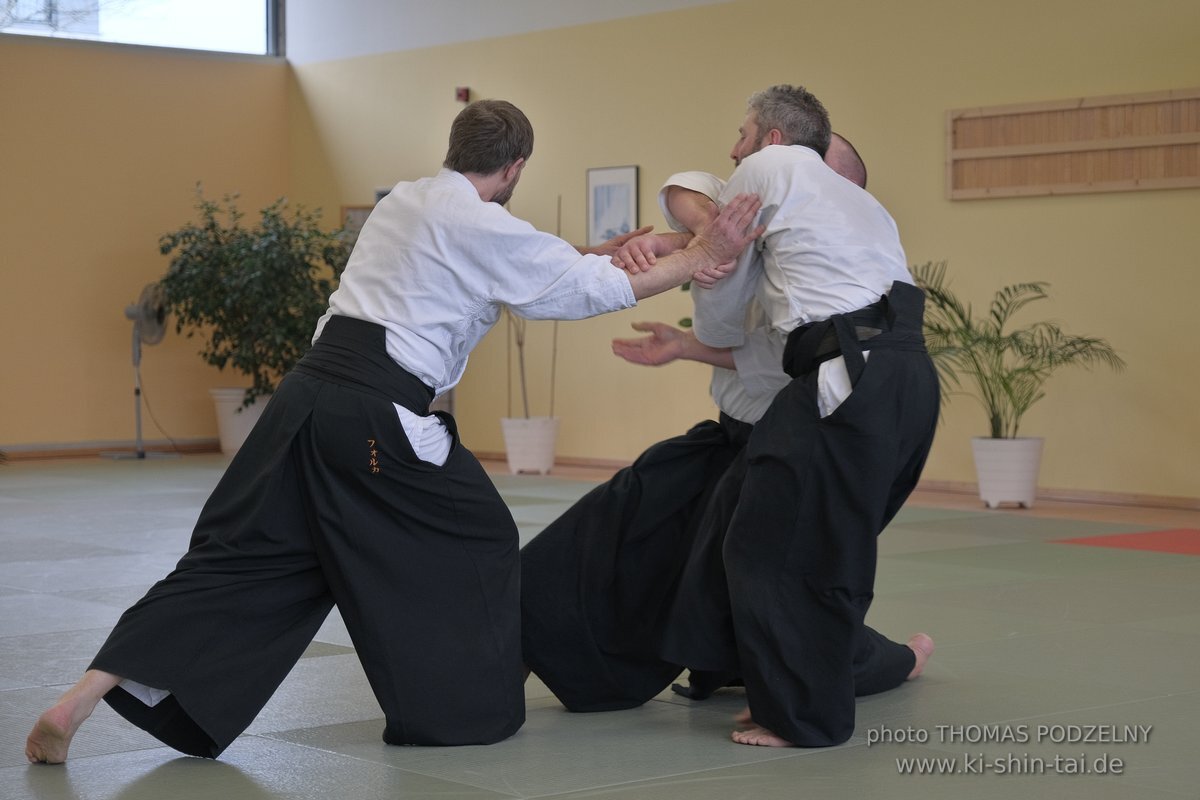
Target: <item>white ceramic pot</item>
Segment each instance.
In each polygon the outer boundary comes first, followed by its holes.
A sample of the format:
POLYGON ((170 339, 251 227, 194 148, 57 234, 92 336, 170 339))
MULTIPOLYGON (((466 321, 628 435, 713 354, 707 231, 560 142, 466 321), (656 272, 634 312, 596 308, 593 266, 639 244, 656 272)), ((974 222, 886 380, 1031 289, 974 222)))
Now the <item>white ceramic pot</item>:
POLYGON ((559 421, 557 417, 532 417, 528 418, 502 418, 501 422, 510 473, 515 474, 524 472, 546 474, 553 468, 555 453, 555 444, 559 421))
POLYGON ((972 439, 972 447, 976 468, 980 497, 989 508, 996 508, 1002 503, 1014 503, 1027 508, 1032 507, 1035 499, 1043 445, 1043 439, 1039 437, 1000 439, 976 437, 972 439))
POLYGON ((249 407, 241 408, 245 394, 245 388, 215 388, 209 390, 215 405, 221 452, 228 456, 234 455, 242 445, 267 404, 265 399, 259 397, 249 407))

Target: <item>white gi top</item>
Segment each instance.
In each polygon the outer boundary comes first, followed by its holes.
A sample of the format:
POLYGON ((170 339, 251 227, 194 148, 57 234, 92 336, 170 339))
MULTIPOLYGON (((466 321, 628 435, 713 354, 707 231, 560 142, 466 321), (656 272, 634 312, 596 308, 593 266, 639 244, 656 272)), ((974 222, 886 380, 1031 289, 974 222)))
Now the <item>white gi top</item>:
MULTIPOLYGON (((784 339, 766 329, 766 317, 757 303, 751 303, 745 314, 746 342, 732 350, 736 371, 714 366, 709 392, 720 410, 736 420, 753 424, 760 419, 775 396, 791 379, 781 368, 784 339)), ((696 171, 673 174, 659 191, 659 207, 672 230, 684 232, 688 229, 674 217, 667 206, 667 189, 676 186, 698 192, 717 202, 726 182, 711 173, 696 171)), ((709 290, 694 286, 692 296, 709 290)))
POLYGON ((573 246, 510 215, 501 205, 483 201, 474 186, 459 172, 443 168, 436 176, 399 184, 377 204, 361 231, 337 289, 330 297, 329 309, 316 326, 315 342, 333 314, 375 322, 386 329, 386 348, 392 359, 440 394, 458 384, 471 351, 498 320, 506 304, 522 317, 533 319, 581 319, 637 304, 625 272, 613 266, 609 257, 580 254, 573 246))
POLYGON ((762 218, 767 232, 743 253, 736 270, 713 288, 696 294, 695 334, 700 341, 714 347, 739 346, 746 340, 744 314, 750 299, 757 298, 773 330, 785 335, 800 325, 858 309, 877 301, 895 281, 912 282, 895 223, 887 212, 869 193, 836 174, 813 149, 801 146, 770 145, 742 160, 721 193, 722 204, 737 194, 747 192, 758 194, 763 204, 762 218))

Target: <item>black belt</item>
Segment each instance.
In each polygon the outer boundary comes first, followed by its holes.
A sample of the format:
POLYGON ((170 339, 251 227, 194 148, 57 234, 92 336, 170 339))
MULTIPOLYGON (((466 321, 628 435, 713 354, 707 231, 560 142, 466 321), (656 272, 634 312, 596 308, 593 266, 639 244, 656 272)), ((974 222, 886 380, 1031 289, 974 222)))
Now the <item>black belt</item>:
POLYGON ((435 392, 420 380, 397 364, 387 353, 385 331, 381 325, 358 319, 336 315, 328 320, 313 348, 297 364, 294 370, 337 383, 356 387, 398 404, 421 416, 427 415, 435 392))
POLYGON ((833 315, 828 319, 801 326, 789 333, 783 356, 783 370, 793 377, 811 372, 823 362, 839 356, 845 356, 852 381, 856 383, 864 364, 861 342, 871 341, 870 349, 882 347, 895 349, 924 350, 922 326, 924 307, 924 292, 910 284, 895 281, 888 293, 872 304, 856 311, 833 315))

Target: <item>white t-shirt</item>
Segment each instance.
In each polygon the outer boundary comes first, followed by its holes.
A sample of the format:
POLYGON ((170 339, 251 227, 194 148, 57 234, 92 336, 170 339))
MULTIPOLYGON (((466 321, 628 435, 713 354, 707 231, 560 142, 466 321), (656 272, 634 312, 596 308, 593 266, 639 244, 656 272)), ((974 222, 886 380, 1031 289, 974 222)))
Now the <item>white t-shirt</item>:
POLYGON ((436 176, 399 184, 373 209, 358 238, 346 268, 313 337, 316 342, 329 318, 335 314, 375 322, 385 328, 387 352, 399 365, 441 394, 459 382, 472 349, 498 320, 506 304, 522 317, 533 319, 582 319, 637 304, 626 273, 612 265, 607 256, 581 255, 573 246, 510 215, 501 205, 483 201, 474 186, 460 173, 443 168, 436 176))

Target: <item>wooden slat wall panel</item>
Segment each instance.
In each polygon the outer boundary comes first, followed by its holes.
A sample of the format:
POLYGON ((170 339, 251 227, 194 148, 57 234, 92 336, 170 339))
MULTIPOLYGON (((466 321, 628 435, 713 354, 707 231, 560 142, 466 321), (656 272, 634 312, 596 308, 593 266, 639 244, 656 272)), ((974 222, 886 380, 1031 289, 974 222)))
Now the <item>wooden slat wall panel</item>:
POLYGON ((1195 187, 1200 186, 1200 88, 1147 94, 1089 98, 1025 105, 947 111, 947 197, 956 199, 1195 187))

